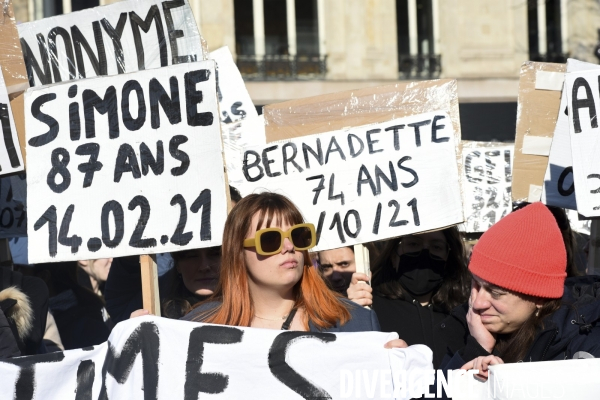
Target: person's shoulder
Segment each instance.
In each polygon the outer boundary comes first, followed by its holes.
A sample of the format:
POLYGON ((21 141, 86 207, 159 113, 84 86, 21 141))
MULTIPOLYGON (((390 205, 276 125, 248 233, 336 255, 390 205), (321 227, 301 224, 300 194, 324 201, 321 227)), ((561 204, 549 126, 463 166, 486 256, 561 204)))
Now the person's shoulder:
POLYGON ((341 301, 350 313, 350 320, 346 322, 346 324, 339 326, 339 331, 342 332, 380 331, 379 323, 374 311, 359 305, 346 298, 340 298, 341 301))
POLYGON ((207 301, 203 302, 198 305, 187 314, 181 318, 181 320, 201 322, 214 312, 221 305, 221 301, 213 300, 211 301, 207 301))

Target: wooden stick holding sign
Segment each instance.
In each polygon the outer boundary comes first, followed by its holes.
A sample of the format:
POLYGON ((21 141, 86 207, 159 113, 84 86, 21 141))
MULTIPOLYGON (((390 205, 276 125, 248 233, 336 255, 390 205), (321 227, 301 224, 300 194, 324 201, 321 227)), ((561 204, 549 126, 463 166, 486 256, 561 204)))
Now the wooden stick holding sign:
POLYGON ((158 282, 158 272, 156 260, 156 255, 141 255, 140 259, 141 274, 142 286, 143 309, 148 310, 151 315, 161 316, 161 309, 158 282))
MULTIPOLYGON (((370 285, 371 272, 370 271, 370 261, 369 250, 362 244, 353 245, 354 249, 355 262, 356 268, 356 272, 364 274, 369 278, 369 282, 359 281, 359 284, 366 284, 370 285)), ((365 308, 370 308, 369 306, 365 306, 365 308)))

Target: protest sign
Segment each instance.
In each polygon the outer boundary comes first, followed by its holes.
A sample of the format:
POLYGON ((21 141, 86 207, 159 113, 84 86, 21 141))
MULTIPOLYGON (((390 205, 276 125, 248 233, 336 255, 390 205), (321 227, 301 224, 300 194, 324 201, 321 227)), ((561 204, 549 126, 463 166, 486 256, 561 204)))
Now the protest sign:
POLYGON ((28 211, 29 259, 31 263, 103 258, 140 254, 157 253, 220 245, 227 206, 220 128, 218 121, 214 61, 210 60, 109 77, 102 77, 30 89, 26 92, 28 175, 28 211))
POLYGON ((0 67, 9 94, 17 93, 26 90, 29 86, 16 23, 14 13, 12 1, 4 0, 3 5, 2 14, 0 20, 0 38, 3 38, 0 42, 0 67))
MULTIPOLYGON (((561 96, 559 111, 551 147, 548 165, 545 175, 544 182, 544 187, 542 195, 542 202, 548 205, 575 210, 577 209, 573 179, 572 157, 567 110, 567 92, 563 90, 561 96)), ((580 61, 573 59, 568 59, 567 64, 567 72, 581 71, 595 69, 600 69, 598 65, 580 61)))
POLYGON ((0 238, 27 237, 26 222, 27 217, 26 208, 26 182, 24 173, 0 178, 0 238))
POLYGON ((518 107, 513 167, 512 200, 518 202, 524 201, 535 202, 541 199, 544 177, 547 168, 552 138, 559 112, 561 83, 564 78, 565 64, 542 63, 528 61, 521 66, 519 86, 518 107))
POLYGON ((600 76, 600 70, 590 70, 570 73, 566 74, 565 87, 567 97, 568 113, 573 165, 573 175, 575 195, 577 200, 577 211, 587 217, 600 216, 600 138, 598 134, 597 107, 600 103, 600 95, 598 87, 598 80, 600 76))
POLYGON ((243 152, 245 147, 256 145, 262 145, 266 144, 264 118, 262 115, 257 117, 250 117, 231 123, 221 125, 227 173, 229 184, 237 188, 241 187, 245 181, 243 170, 243 152))
POLYGON ((220 119, 222 124, 229 124, 247 118, 257 118, 258 114, 247 90, 240 72, 235 63, 232 55, 228 47, 225 46, 209 53, 209 58, 215 60, 217 67, 217 92, 220 108, 220 119))
POLYGON ((318 238, 317 249, 324 250, 379 240, 456 224, 463 221, 463 216, 455 147, 455 133, 448 112, 441 110, 368 125, 349 128, 244 148, 243 165, 245 181, 239 188, 243 195, 265 189, 287 195, 298 206, 307 221, 315 224, 318 238))
MULTIPOLYGON (((411 398, 409 388, 421 386, 417 382, 424 379, 427 371, 432 371, 432 352, 423 344, 401 349, 385 349, 383 344, 397 337, 396 333, 369 332, 351 333, 314 333, 213 325, 151 317, 140 317, 119 323, 113 330, 107 342, 93 348, 67 351, 0 361, 0 398, 24 400, 28 392, 50 394, 52 398, 69 399, 97 398, 106 399, 138 398, 151 399, 194 399, 210 397, 216 399, 268 399, 319 398, 323 399, 356 398, 389 398, 406 399, 411 398), (393 396, 395 388, 399 395, 393 396), (360 382, 351 382, 356 377, 360 382), (393 382, 392 377, 400 378, 393 382)), ((420 397, 419 393, 413 391, 414 397, 420 397)))
POLYGON ((3 139, 0 143, 0 175, 23 171, 24 165, 21 152, 19 146, 19 142, 7 89, 1 72, 0 74, 0 127, 2 131, 2 135, 3 139))
POLYGON ((120 74, 205 59, 201 36, 190 8, 188 0, 130 0, 22 24, 18 26, 22 50, 31 87, 77 79, 120 74))
POLYGON ((462 167, 464 199, 465 232, 484 232, 512 210, 511 192, 512 168, 514 145, 510 144, 481 142, 470 142, 462 141, 462 167))

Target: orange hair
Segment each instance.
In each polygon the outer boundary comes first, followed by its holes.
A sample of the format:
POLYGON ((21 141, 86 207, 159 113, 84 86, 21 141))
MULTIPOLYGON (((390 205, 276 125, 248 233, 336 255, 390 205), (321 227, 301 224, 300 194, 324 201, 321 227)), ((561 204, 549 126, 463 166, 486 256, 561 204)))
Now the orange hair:
MULTIPOLYGON (((243 241, 250 230, 253 217, 258 214, 257 231, 266 220, 266 226, 270 227, 274 220, 291 225, 305 223, 302 215, 293 203, 286 197, 279 194, 266 192, 259 194, 252 194, 242 199, 233 209, 226 220, 223 236, 221 273, 215 292, 206 302, 218 301, 222 304, 214 309, 200 314, 193 320, 209 323, 234 326, 249 326, 254 316, 254 308, 248 284, 248 276, 244 258, 243 241)), ((305 312, 303 322, 305 329, 309 330, 309 321, 320 329, 329 328, 339 322, 342 326, 351 318, 347 307, 339 300, 340 296, 331 291, 312 265, 307 251, 303 251, 304 255, 304 270, 301 278, 294 288, 296 304, 296 308, 303 308, 305 312)))

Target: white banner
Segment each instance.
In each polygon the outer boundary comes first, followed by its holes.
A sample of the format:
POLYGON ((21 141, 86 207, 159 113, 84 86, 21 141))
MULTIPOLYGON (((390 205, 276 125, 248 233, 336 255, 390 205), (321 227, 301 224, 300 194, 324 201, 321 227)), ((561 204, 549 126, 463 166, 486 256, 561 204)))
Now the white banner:
POLYGON ((117 2, 112 4, 17 25, 31 87, 77 79, 119 74, 201 60, 205 59, 202 46, 202 40, 193 15, 187 0, 131 0, 117 2))
POLYGON ((428 379, 433 379, 430 349, 422 345, 401 349, 385 349, 383 344, 397 337, 396 333, 367 332, 355 333, 318 333, 210 325, 152 317, 141 317, 119 323, 113 330, 107 343, 91 348, 0 361, 0 400, 51 399, 206 399, 288 399, 393 398, 404 399, 421 396, 416 390, 428 379))
POLYGON ((597 108, 600 104, 598 84, 600 76, 600 71, 592 70, 588 71, 567 73, 565 81, 565 89, 567 93, 569 125, 572 153, 574 185, 577 202, 577 211, 587 217, 600 216, 600 131, 598 127, 597 108))
POLYGON ((0 71, 0 127, 3 139, 0 143, 0 175, 22 171, 24 170, 24 164, 22 158, 19 142, 9 99, 6 85, 2 74, 0 71))
POLYGON ((244 195, 256 191, 268 190, 286 195, 298 206, 307 221, 315 224, 319 240, 317 248, 323 250, 363 243, 439 228, 463 222, 463 214, 455 147, 455 138, 451 121, 445 111, 412 116, 381 123, 295 138, 291 140, 244 148, 243 160, 244 184, 239 188, 244 195))
POLYGON ((0 178, 0 238, 27 237, 26 186, 26 178, 24 173, 0 178))
POLYGON ((214 61, 208 60, 123 75, 90 79, 28 90, 25 97, 28 167, 28 216, 29 258, 30 263, 116 257, 128 255, 166 252, 220 245, 227 207, 214 69, 214 61))
POLYGON ((215 60, 217 67, 217 93, 221 112, 220 119, 222 124, 228 124, 248 118, 257 118, 258 114, 247 90, 240 72, 228 47, 225 46, 209 53, 209 58, 215 60))
POLYGON ((512 210, 511 192, 512 166, 514 151, 514 145, 503 145, 496 143, 473 142, 463 145, 462 159, 463 163, 463 177, 465 228, 465 232, 484 232, 512 210))
MULTIPOLYGON (((567 110, 567 93, 564 89, 562 92, 559 113, 554 133, 549 157, 549 161, 544 180, 544 185, 542 195, 542 202, 548 205, 575 210, 577 210, 577 206, 573 181, 573 167, 570 136, 569 135, 569 122, 567 110)), ((575 72, 596 69, 600 69, 598 65, 580 61, 573 59, 568 59, 567 64, 567 72, 575 72)))

